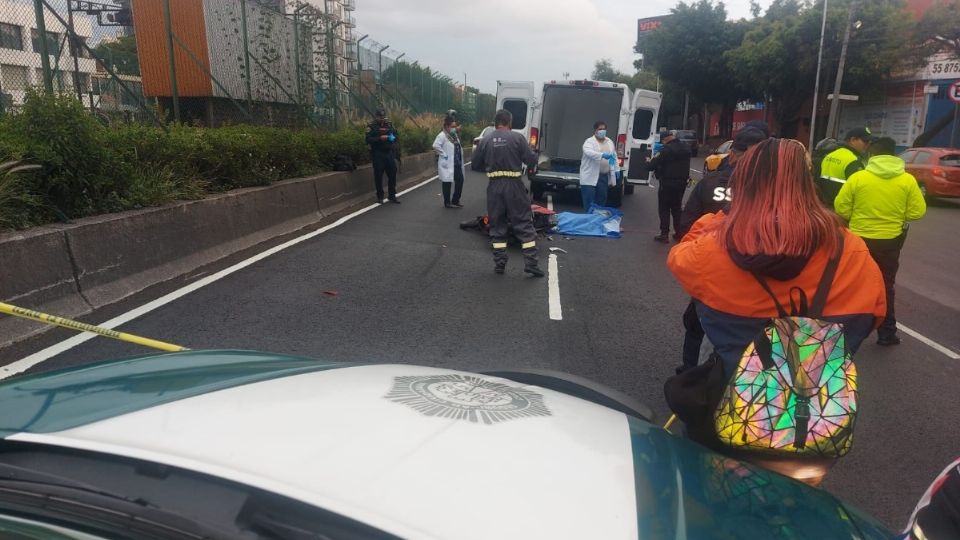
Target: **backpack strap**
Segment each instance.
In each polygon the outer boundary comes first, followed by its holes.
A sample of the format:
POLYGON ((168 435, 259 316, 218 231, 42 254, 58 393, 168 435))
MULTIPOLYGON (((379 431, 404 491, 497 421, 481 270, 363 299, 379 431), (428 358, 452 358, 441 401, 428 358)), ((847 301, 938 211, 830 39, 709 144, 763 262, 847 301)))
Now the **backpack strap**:
POLYGON ((831 257, 826 266, 810 306, 809 315, 812 318, 822 318, 827 298, 836 274, 844 248, 844 235, 842 230, 838 232, 838 239, 837 248, 835 254, 831 257))
POLYGON ((751 272, 751 274, 758 282, 767 293, 773 301, 773 302, 776 307, 777 311, 779 317, 784 318, 788 317, 789 315, 782 305, 779 302, 769 285, 763 277, 755 272, 751 272))

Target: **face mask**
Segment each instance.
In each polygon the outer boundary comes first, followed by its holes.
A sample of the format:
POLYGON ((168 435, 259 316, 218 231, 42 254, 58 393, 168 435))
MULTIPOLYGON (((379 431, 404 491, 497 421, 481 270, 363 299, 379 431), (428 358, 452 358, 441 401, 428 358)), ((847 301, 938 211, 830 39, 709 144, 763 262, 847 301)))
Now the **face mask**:
POLYGON ((452 126, 449 130, 449 132, 451 135, 455 135, 457 131, 457 128, 453 127, 452 126))
POLYGON ((604 129, 596 131, 596 135, 598 139, 602 139, 606 137, 607 131, 604 129))

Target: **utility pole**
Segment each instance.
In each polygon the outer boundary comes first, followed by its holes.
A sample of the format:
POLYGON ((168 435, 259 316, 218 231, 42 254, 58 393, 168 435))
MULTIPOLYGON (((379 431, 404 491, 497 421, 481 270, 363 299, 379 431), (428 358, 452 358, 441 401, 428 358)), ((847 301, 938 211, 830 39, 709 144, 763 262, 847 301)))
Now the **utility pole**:
POLYGON ((829 0, 824 0, 819 50, 818 55, 815 84, 811 117, 808 152, 812 152, 814 148, 816 129, 816 121, 818 109, 818 100, 820 80, 821 68, 823 54, 825 30, 828 8, 828 4, 829 0))
POLYGON ((835 133, 838 121, 837 115, 839 107, 841 87, 844 71, 845 60, 853 22, 854 13, 857 2, 855 1, 850 4, 846 26, 839 60, 830 110, 827 127, 827 135, 835 137, 835 133))

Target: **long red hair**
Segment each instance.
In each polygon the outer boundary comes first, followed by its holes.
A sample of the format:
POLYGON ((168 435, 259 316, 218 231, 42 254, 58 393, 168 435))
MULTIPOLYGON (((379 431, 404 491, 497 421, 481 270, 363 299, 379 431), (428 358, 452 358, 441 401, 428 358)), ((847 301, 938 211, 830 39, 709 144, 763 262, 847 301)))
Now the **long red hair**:
POLYGON ((732 199, 728 215, 718 226, 718 241, 725 247, 746 255, 771 255, 808 256, 820 248, 827 248, 832 255, 837 247, 837 233, 843 226, 838 217, 822 205, 817 195, 804 148, 801 143, 792 140, 771 138, 763 141, 749 149, 737 163, 729 184, 732 199))

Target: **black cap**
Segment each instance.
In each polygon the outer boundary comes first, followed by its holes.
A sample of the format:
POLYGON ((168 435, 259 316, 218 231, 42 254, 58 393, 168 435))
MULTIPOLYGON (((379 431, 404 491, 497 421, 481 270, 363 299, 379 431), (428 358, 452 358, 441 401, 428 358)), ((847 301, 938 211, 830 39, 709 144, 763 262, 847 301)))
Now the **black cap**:
POLYGON ((844 140, 848 140, 856 138, 869 142, 875 139, 869 128, 866 127, 862 128, 855 128, 848 131, 845 136, 844 140))
POLYGON ((744 128, 754 128, 759 130, 764 133, 765 137, 770 137, 770 130, 769 126, 766 121, 760 120, 751 120, 744 125, 744 128))
POLYGON ((382 108, 377 108, 374 112, 374 116, 379 118, 386 117, 386 113, 384 109, 382 108))
POLYGON ((735 136, 731 148, 740 152, 746 151, 750 147, 768 138, 767 134, 761 130, 755 127, 746 127, 738 131, 735 136))

